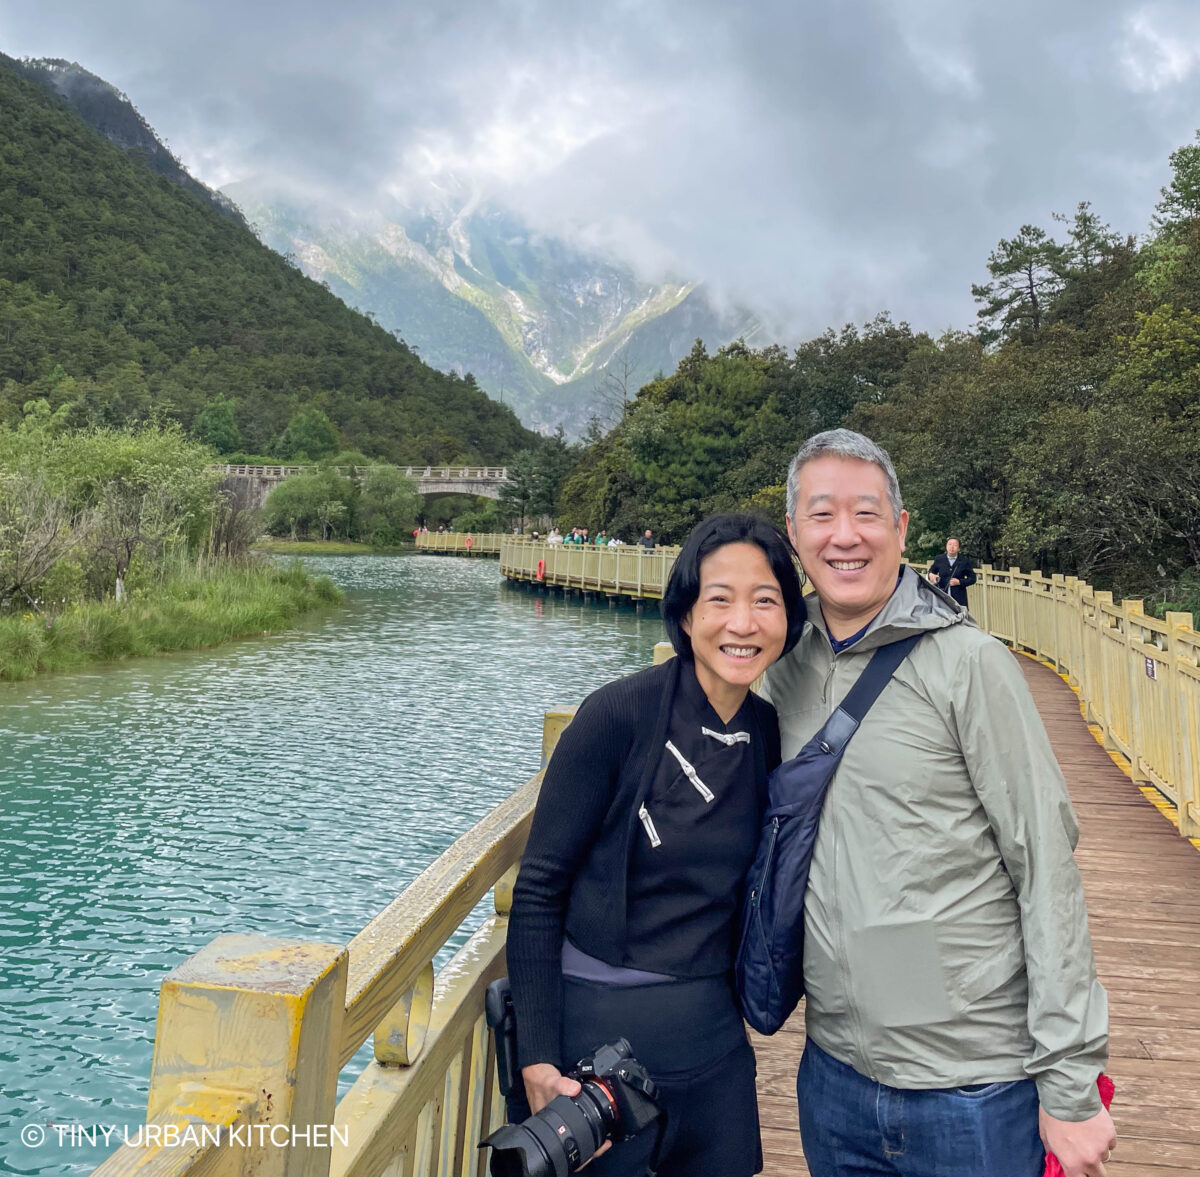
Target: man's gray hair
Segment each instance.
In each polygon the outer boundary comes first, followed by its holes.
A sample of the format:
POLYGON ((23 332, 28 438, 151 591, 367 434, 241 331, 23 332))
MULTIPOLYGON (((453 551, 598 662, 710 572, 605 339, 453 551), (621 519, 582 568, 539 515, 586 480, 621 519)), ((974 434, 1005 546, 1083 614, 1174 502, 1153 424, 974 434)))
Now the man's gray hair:
POLYGON ((840 428, 822 432, 811 437, 801 446, 789 465, 787 481, 787 514, 794 524, 796 516, 797 486, 800 469, 808 462, 820 457, 831 456, 868 462, 880 468, 885 475, 888 497, 893 511, 894 521, 898 524, 903 504, 897 477, 889 456, 885 450, 867 437, 854 431, 840 428))

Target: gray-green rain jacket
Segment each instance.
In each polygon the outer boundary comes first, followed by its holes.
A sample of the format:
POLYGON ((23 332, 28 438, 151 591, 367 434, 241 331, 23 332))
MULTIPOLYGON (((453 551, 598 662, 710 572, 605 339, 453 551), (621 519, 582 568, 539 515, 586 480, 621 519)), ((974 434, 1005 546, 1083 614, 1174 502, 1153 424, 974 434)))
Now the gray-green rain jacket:
POLYGON ((793 651, 769 670, 764 694, 778 709, 784 759, 794 756, 838 705, 878 647, 919 631, 927 632, 873 706, 845 753, 824 804, 806 901, 806 1031, 821 1049, 879 1083, 906 1089, 946 1088, 1035 1077, 1044 1110, 1060 1119, 1080 1121, 1101 1111, 1095 1082, 1107 1055, 1107 999, 1096 977, 1080 877, 1073 857, 1077 828, 1062 775, 1018 664, 1004 644, 980 631, 967 612, 907 567, 894 594, 857 644, 834 656, 815 596, 809 599, 811 623, 793 651))

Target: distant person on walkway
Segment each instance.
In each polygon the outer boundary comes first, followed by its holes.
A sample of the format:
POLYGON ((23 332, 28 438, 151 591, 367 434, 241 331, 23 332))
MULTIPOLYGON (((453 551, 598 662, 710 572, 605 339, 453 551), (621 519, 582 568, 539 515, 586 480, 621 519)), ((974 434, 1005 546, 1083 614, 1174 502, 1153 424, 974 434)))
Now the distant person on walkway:
POLYGON ((967 589, 976 582, 976 575, 969 558, 961 553, 959 539, 951 537, 947 540, 945 553, 939 555, 932 561, 928 575, 928 579, 949 595, 964 608, 968 607, 967 589))
POLYGON ((839 705, 878 647, 923 633, 849 743, 822 806, 806 901, 804 963, 807 1041, 797 1082, 803 1148, 812 1177, 1042 1177, 1045 1148, 1057 1154, 1068 1177, 1101 1177, 1116 1135, 1095 1085, 1108 1051, 1107 995, 1097 981, 1080 878, 1073 856, 1078 830, 1058 764, 1016 658, 901 561, 908 521, 891 461, 882 449, 860 434, 838 429, 811 437, 796 454, 788 472, 788 531, 816 595, 808 597, 810 625, 795 648, 768 671, 765 691, 780 715, 783 758, 794 757, 839 705))
POLYGON ((593 545, 599 547, 608 545, 608 539, 606 529, 601 529, 595 538, 593 545))
POLYGON ((546 542, 554 544, 559 544, 563 543, 563 538, 558 528, 555 527, 551 529, 546 542))
POLYGON ((652 549, 656 546, 651 529, 647 528, 644 532, 643 536, 637 541, 638 545, 644 548, 652 549))
MULTIPOLYGON (((515 1007, 519 1063, 532 1110, 581 1088, 561 1073, 600 1044, 624 1036, 657 1082, 669 1115, 659 1173, 700 1177, 748 1177, 761 1169, 754 1059, 730 982, 741 885, 755 851, 768 772, 779 762, 776 714, 748 689, 755 677, 795 643, 804 624, 804 608, 790 549, 778 528, 752 516, 724 515, 705 520, 692 531, 675 562, 662 602, 663 621, 678 657, 600 688, 584 700, 548 764, 514 894, 507 940, 507 959, 515 1007)), ((656 1132, 649 1130, 599 1156, 586 1171, 600 1177, 633 1177, 644 1173, 656 1132)))

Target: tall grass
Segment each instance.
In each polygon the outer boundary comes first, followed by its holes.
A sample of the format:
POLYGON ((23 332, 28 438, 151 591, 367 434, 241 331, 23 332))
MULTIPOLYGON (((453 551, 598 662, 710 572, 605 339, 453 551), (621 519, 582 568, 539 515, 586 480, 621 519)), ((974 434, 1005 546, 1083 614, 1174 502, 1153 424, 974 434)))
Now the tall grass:
POLYGON ((242 636, 277 632, 308 611, 340 602, 343 593, 326 577, 311 577, 298 566, 283 569, 258 560, 241 566, 219 562, 197 565, 176 561, 124 602, 107 601, 78 604, 59 614, 16 613, 0 617, 0 679, 21 680, 42 672, 66 670, 123 657, 212 646, 242 636))

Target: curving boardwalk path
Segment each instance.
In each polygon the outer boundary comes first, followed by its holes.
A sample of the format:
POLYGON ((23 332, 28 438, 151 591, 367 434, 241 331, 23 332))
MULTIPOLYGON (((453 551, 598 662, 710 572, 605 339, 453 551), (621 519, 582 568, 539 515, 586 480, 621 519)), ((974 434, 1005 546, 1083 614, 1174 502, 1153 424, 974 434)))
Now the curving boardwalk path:
MULTIPOLYGON (((1200 855, 1101 748, 1081 717, 1077 697, 1052 670, 1026 657, 1019 658, 1065 775, 1081 827, 1077 859, 1083 877, 1100 977, 1109 994, 1111 1023, 1109 1071, 1118 1087, 1113 1109, 1120 1145, 1106 1168, 1109 1177, 1193 1177, 1200 1172, 1200 855)), ((796 1126, 794 1078, 804 1039, 800 1015, 774 1038, 756 1038, 766 1174, 770 1177, 799 1177, 807 1174, 796 1126)))

